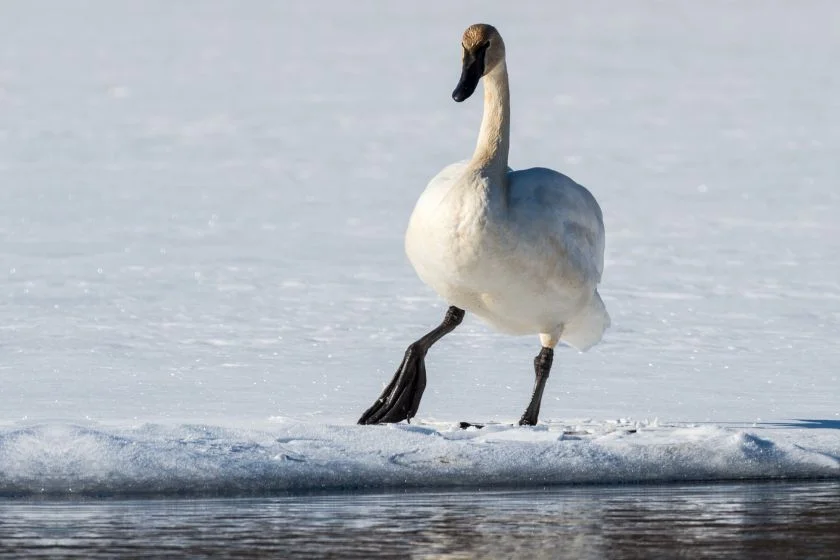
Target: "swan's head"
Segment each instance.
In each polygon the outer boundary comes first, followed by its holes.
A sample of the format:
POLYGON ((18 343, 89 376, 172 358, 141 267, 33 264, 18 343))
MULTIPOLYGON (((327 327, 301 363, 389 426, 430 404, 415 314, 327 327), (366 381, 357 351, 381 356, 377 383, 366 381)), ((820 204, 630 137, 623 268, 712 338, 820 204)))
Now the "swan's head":
POLYGON ((462 42, 463 51, 462 60, 462 71, 460 79, 452 95, 453 99, 457 102, 463 101, 472 95, 476 88, 480 78, 495 70, 505 59, 505 47, 501 37, 495 27, 487 24, 473 24, 464 31, 462 42))

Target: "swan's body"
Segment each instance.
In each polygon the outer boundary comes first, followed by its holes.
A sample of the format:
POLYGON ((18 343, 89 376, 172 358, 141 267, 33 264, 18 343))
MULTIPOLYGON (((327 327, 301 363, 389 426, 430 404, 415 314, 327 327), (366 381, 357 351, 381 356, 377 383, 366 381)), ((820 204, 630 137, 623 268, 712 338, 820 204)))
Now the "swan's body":
POLYGON ((470 169, 469 162, 461 162, 447 167, 431 181, 418 201, 409 223, 406 239, 407 254, 419 277, 449 303, 477 315, 502 332, 519 335, 540 333, 544 347, 553 347, 560 340, 584 351, 598 341, 610 321, 596 288, 603 271, 604 231, 600 208, 588 191, 567 177, 553 170, 540 168, 506 172, 505 183, 500 185, 470 169))
POLYGON ((484 114, 473 158, 448 166, 432 179, 416 204, 406 235, 406 252, 419 277, 451 305, 442 324, 409 347, 402 364, 381 397, 360 419, 361 424, 409 420, 417 409, 426 383, 424 357, 430 346, 461 323, 465 310, 474 313, 499 330, 513 334, 540 334, 542 350, 535 360, 536 382, 530 403, 519 424, 536 425, 543 391, 552 364, 554 347, 562 341, 583 351, 598 342, 611 321, 596 288, 603 274, 604 228, 600 207, 589 191, 561 173, 541 167, 517 171, 509 170, 510 102, 504 43, 494 27, 477 23, 463 33, 463 72, 452 97, 460 103, 472 94, 480 79, 484 78, 484 114))

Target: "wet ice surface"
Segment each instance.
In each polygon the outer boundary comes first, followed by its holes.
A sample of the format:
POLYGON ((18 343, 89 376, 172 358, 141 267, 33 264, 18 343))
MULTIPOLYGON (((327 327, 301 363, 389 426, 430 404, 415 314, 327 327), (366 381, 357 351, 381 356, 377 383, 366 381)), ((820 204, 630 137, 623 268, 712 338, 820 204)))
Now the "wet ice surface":
MULTIPOLYGON (((701 422, 726 441, 767 441, 784 456, 821 457, 814 472, 837 471, 840 307, 840 196, 837 192, 840 86, 834 67, 840 47, 837 4, 817 1, 807 6, 673 3, 651 7, 632 2, 518 6, 482 1, 399 6, 376 2, 330 3, 329 9, 272 3, 179 5, 90 3, 82 7, 55 2, 49 11, 22 2, 6 8, 0 24, 0 343, 0 478, 8 487, 33 488, 102 474, 103 487, 133 469, 131 446, 165 475, 171 463, 189 470, 207 460, 222 479, 243 465, 201 456, 192 431, 222 434, 209 449, 273 449, 283 435, 264 425, 277 416, 337 434, 372 402, 392 373, 406 345, 439 321, 446 306, 417 280, 402 253, 402 236, 411 207, 427 180, 445 165, 472 153, 481 98, 457 105, 448 98, 459 71, 459 34, 476 19, 496 23, 506 39, 513 92, 512 167, 551 165, 589 187, 602 203, 607 227, 607 260, 602 293, 615 323, 602 344, 587 354, 558 351, 541 416, 561 426, 589 420, 598 430, 622 419, 679 430, 701 422), (145 448, 144 430, 170 435, 145 448), (177 463, 185 444, 195 462, 177 463), (785 423, 784 434, 764 430, 785 423)), ((528 400, 537 339, 497 336, 472 318, 428 354, 429 385, 418 418, 429 423, 516 421, 528 400)), ((736 452, 729 473, 803 465, 802 461, 752 464, 736 452)), ((698 457, 717 439, 680 440, 698 457)), ((526 453, 542 449, 496 442, 491 447, 526 453)), ((401 450, 418 436, 407 430, 393 446, 401 450)))
POLYGON ((273 556, 287 558, 340 557, 344 558, 445 557, 613 558, 688 557, 788 557, 833 558, 840 543, 840 487, 837 482, 810 485, 769 483, 702 486, 634 486, 571 488, 533 491, 432 492, 392 494, 367 494, 224 500, 53 502, 0 502, 0 557, 74 557, 97 558, 184 555, 195 557, 214 556, 223 551, 226 557, 273 556))

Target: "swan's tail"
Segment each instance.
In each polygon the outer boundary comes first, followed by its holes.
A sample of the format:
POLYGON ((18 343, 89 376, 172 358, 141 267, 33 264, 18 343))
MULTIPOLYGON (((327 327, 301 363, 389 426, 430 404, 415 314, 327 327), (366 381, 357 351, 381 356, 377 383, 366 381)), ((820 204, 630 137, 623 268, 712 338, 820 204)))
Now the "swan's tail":
POLYGON ((582 310, 573 320, 565 324, 561 337, 563 342, 581 351, 586 351, 600 341, 604 332, 611 324, 610 317, 599 294, 596 289, 593 297, 587 307, 582 310))

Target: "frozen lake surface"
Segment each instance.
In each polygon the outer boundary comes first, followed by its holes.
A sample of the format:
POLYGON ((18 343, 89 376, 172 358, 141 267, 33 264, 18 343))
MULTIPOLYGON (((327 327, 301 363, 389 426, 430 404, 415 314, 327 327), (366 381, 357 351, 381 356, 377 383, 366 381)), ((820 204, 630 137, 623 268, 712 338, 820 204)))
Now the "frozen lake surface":
POLYGON ((840 78, 838 74, 840 6, 834 2, 787 3, 599 2, 571 5, 470 2, 405 5, 364 1, 318 6, 300 3, 52 3, 48 11, 28 2, 5 6, 0 26, 0 489, 7 494, 86 492, 107 495, 164 487, 175 493, 345 486, 382 486, 465 485, 476 468, 487 483, 840 476, 840 222, 840 165, 840 78), (506 40, 512 83, 512 167, 556 167, 589 188, 602 203, 607 230, 606 272, 600 290, 614 321, 602 344, 585 354, 560 350, 544 397, 540 429, 505 428, 519 418, 530 393, 538 339, 499 336, 471 317, 428 355, 429 385, 414 428, 358 428, 350 426, 379 393, 410 342, 439 322, 446 305, 418 280, 403 254, 402 237, 414 200, 440 167, 471 155, 480 116, 477 100, 455 105, 449 97, 459 74, 460 32, 476 20, 496 23, 506 40), (451 430, 461 420, 500 423, 485 433, 451 430), (401 472, 391 459, 406 456, 401 472))
POLYGON ((438 492, 286 497, 230 500, 169 500, 0 503, 0 558, 34 558, 193 557, 362 558, 565 558, 582 559, 676 557, 699 558, 835 558, 840 539, 840 482, 817 484, 750 484, 641 487, 635 486, 572 488, 523 492, 499 490, 474 493, 438 492))

